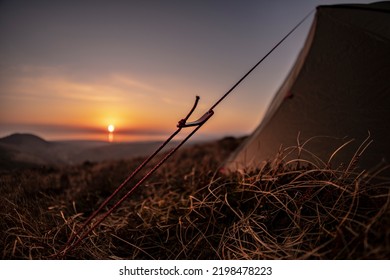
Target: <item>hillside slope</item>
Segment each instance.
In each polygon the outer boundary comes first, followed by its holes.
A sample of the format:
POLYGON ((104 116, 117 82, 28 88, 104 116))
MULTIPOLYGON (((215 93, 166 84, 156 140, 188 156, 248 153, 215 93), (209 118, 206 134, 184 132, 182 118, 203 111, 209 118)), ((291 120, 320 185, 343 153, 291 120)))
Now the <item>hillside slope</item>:
MULTIPOLYGON (((126 159, 142 156, 146 156, 152 153, 162 143, 154 141, 146 142, 111 143, 99 141, 47 141, 37 136, 30 134, 14 134, 0 139, 0 170, 9 170, 17 168, 21 168, 37 166, 60 165, 70 165, 79 164, 88 161, 93 162, 97 162, 126 159)), ((177 142, 173 142, 166 147, 169 148, 177 142)))

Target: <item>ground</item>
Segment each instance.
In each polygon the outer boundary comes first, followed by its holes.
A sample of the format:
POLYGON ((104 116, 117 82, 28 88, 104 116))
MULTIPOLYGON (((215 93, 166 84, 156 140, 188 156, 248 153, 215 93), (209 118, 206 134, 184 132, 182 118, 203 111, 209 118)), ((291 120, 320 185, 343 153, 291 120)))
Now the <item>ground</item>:
MULTIPOLYGON (((99 163, 88 162, 75 166, 25 168, 21 170, 5 171, 0 174, 0 251, 3 259, 389 259, 390 252, 390 180, 352 170, 333 170, 328 168, 308 165, 286 164, 277 157, 261 169, 245 173, 224 174, 219 171, 227 155, 243 140, 231 138, 226 138, 219 141, 185 147, 164 165, 117 208, 80 243, 65 254, 61 254, 72 233, 80 229, 86 220, 145 158, 99 163)), ((114 203, 109 203, 94 221, 100 218, 114 203)), ((129 187, 139 179, 141 175, 130 182, 129 187)))

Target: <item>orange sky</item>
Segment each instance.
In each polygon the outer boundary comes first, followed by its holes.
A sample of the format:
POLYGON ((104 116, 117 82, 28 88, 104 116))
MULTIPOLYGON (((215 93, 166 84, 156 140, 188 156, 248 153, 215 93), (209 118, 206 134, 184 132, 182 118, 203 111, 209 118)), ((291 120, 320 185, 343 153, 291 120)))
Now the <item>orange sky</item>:
MULTIPOLYGON (((196 95, 186 94, 185 86, 180 84, 179 79, 175 84, 175 88, 167 92, 162 86, 150 84, 119 74, 111 74, 96 80, 86 82, 74 80, 56 69, 27 68, 21 70, 22 74, 6 87, 11 94, 3 99, 1 114, 2 120, 22 129, 29 127, 39 134, 46 134, 59 135, 58 139, 72 139, 76 134, 83 138, 106 139, 107 126, 112 124, 116 127, 114 140, 119 141, 145 139, 160 139, 176 129, 177 121, 184 117, 192 106, 196 95)), ((209 131, 217 132, 231 127, 239 127, 244 115, 239 119, 232 118, 228 111, 221 111, 219 116, 232 119, 227 124, 213 125, 211 121, 209 131)), ((200 103, 192 119, 200 117, 212 104, 212 98, 202 97, 200 103)))

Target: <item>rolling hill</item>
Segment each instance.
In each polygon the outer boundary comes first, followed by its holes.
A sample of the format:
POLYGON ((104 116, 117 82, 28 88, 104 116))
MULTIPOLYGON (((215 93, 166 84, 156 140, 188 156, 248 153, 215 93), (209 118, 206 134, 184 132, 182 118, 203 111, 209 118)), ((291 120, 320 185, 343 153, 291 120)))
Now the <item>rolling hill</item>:
MULTIPOLYGON (((87 161, 96 162, 125 159, 141 156, 145 156, 151 154, 161 143, 156 141, 150 142, 140 142, 112 143, 96 141, 47 141, 33 134, 13 134, 0 139, 0 170, 6 170, 25 167, 31 167, 45 165, 61 165, 78 164, 87 161)), ((175 143, 171 143, 167 148, 171 147, 175 143)))

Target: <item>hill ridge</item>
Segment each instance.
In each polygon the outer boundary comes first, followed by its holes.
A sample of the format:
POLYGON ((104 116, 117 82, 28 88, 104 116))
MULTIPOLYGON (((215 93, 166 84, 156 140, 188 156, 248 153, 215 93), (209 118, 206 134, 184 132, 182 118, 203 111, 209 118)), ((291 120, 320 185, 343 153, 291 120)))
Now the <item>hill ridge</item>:
MULTIPOLYGON (((0 139, 0 170, 5 170, 35 166, 50 165, 69 165, 80 164, 87 161, 94 162, 98 162, 116 160, 125 160, 137 157, 147 156, 157 149, 161 142, 157 141, 126 142, 116 143, 112 143, 101 141, 48 141, 36 135, 27 133, 15 133, 0 139)), ((176 142, 174 141, 166 147, 171 148, 176 142)))
POLYGON ((28 133, 13 133, 13 134, 0 138, 0 143, 15 145, 24 145, 28 143, 33 144, 31 143, 38 144, 47 145, 51 143, 42 138, 34 134, 28 133))

